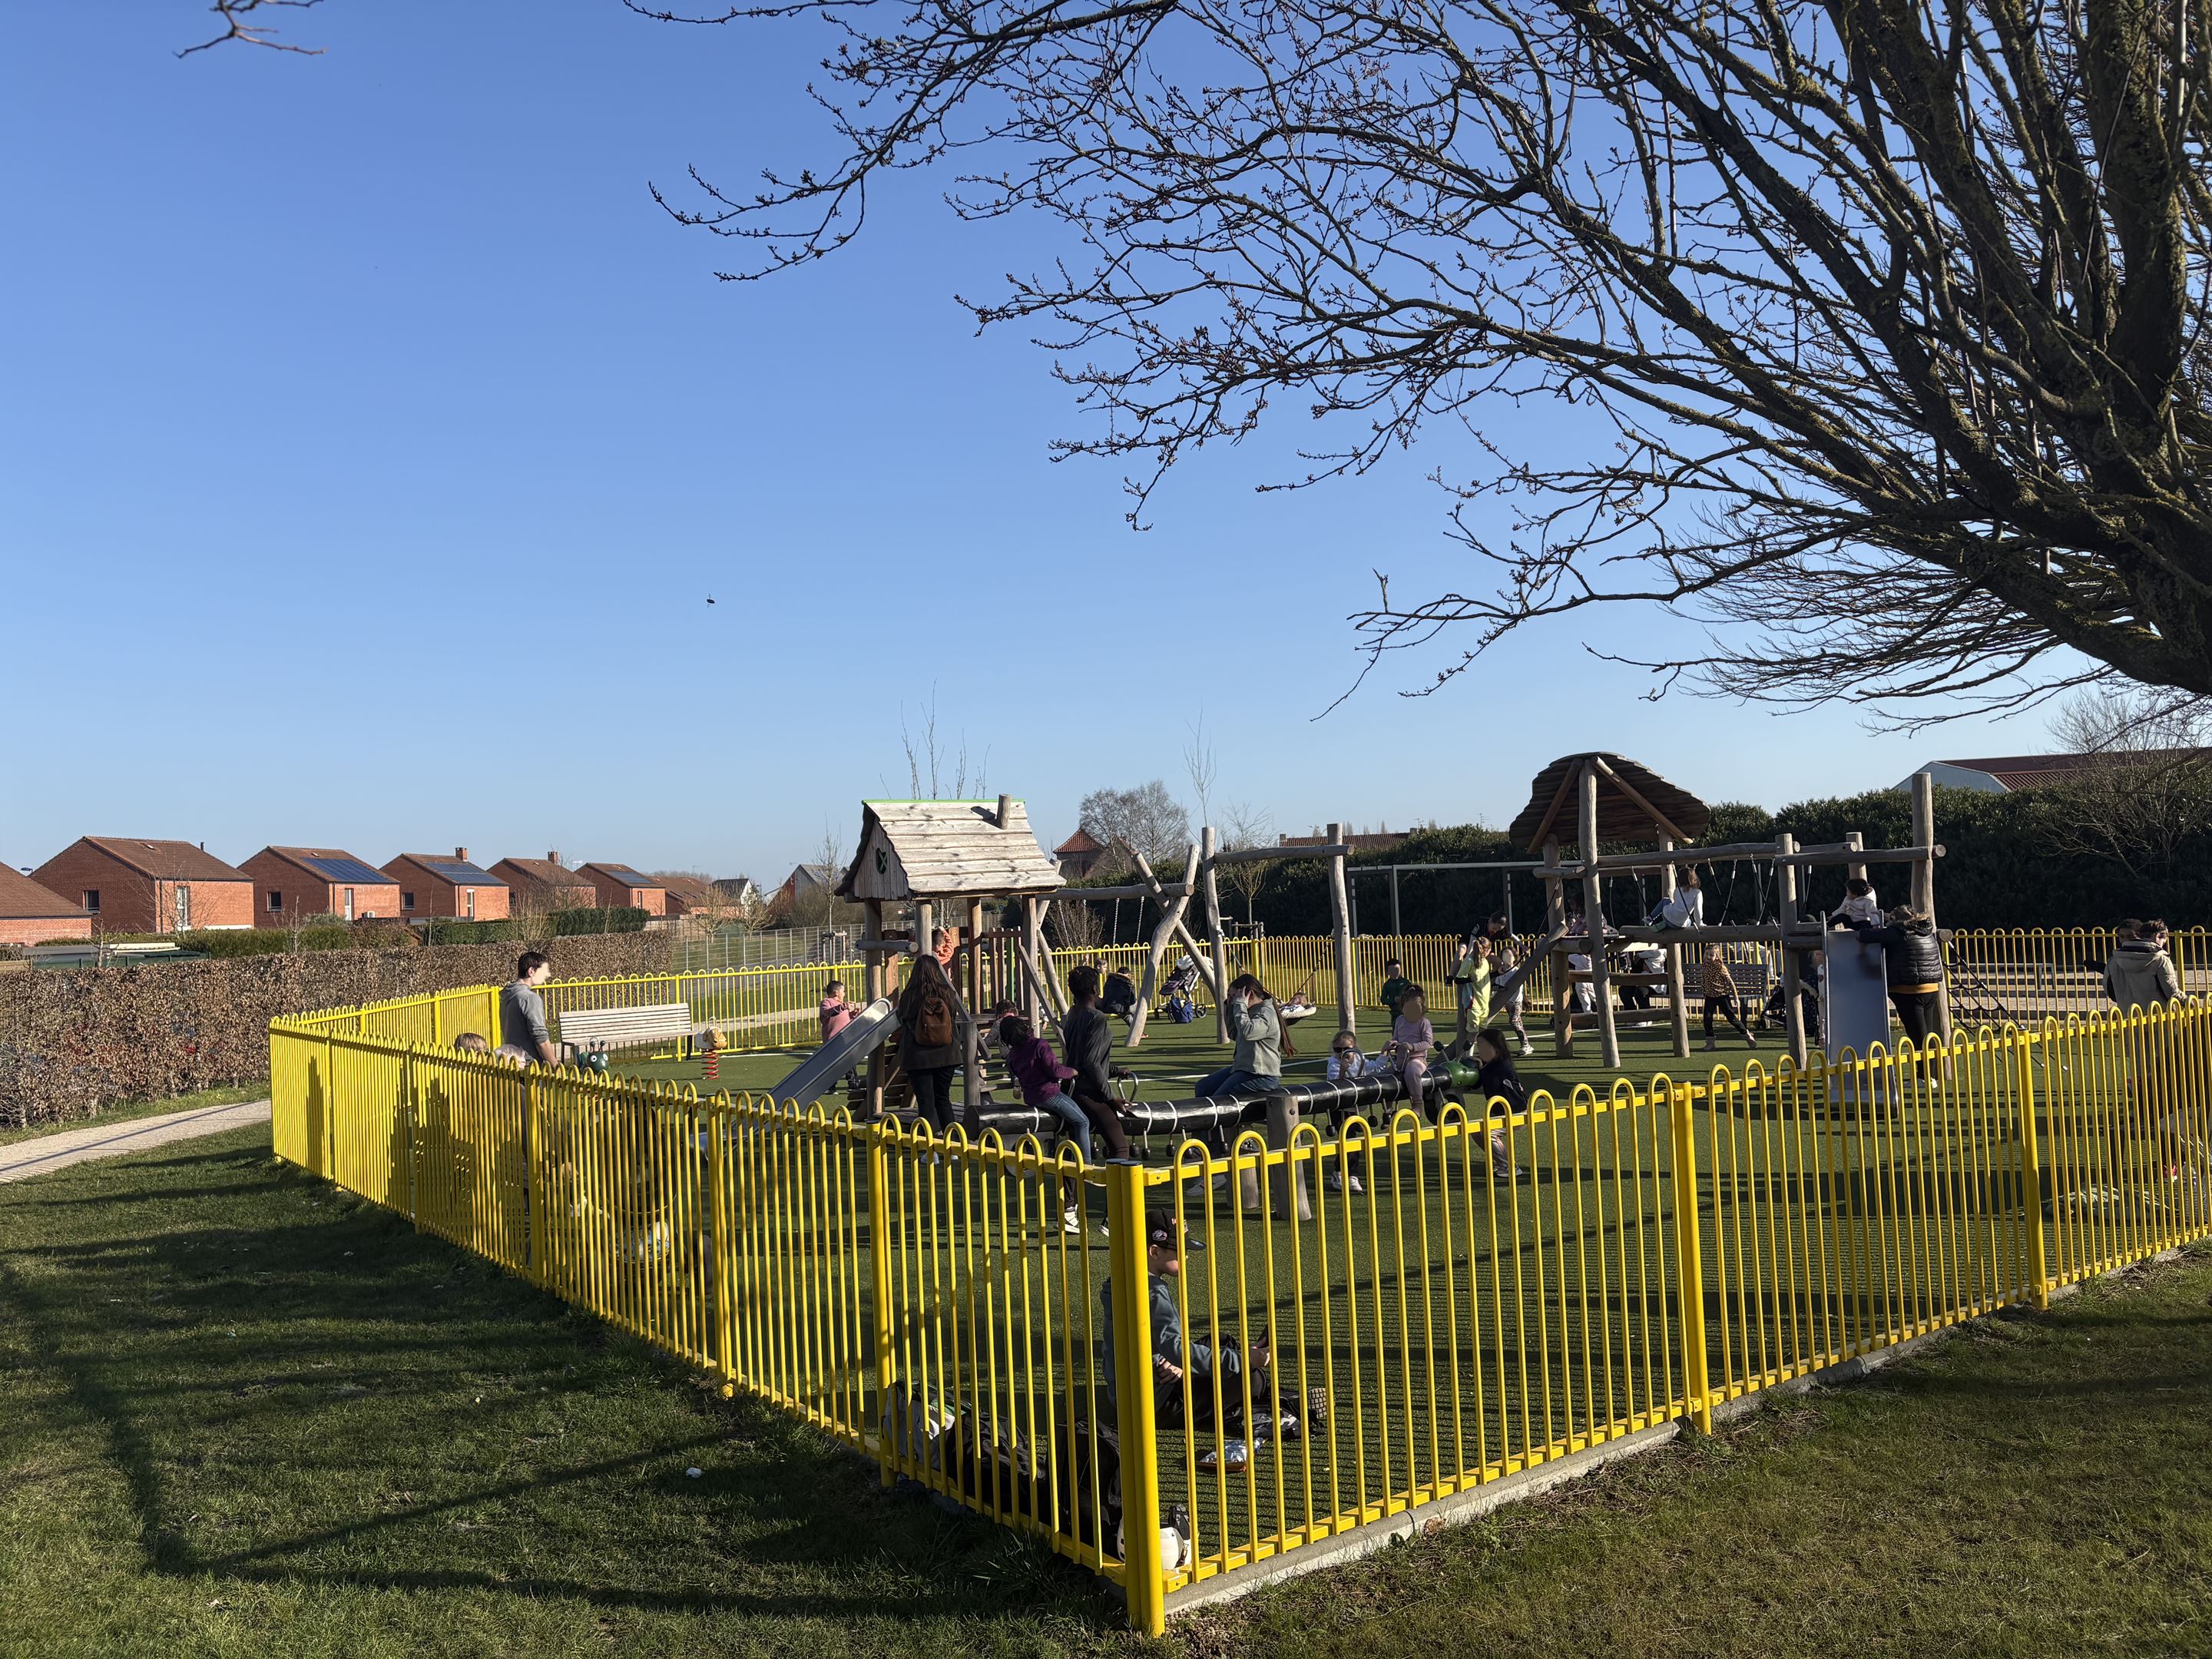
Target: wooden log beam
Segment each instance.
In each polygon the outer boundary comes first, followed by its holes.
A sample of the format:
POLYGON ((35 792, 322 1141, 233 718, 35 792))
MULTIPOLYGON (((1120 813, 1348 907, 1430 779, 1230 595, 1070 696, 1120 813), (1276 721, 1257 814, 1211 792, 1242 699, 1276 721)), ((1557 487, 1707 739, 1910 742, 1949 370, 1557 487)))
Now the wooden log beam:
MULTIPOLYGON (((1674 942, 1666 947, 1664 959, 1668 993, 1673 1052, 1679 1058, 1687 1058, 1691 1053, 1686 1002, 1686 983, 1681 944, 1674 942)), ((1662 900, 1672 901, 1677 891, 1677 865, 1669 860, 1660 873, 1662 900)), ((1674 849, 1674 839, 1662 837, 1660 849, 1663 854, 1674 849)))
POLYGON ((1596 867, 1599 805, 1599 775, 1595 762, 1586 762, 1582 771, 1577 819, 1579 846, 1588 872, 1583 878, 1584 917, 1590 943, 1591 978, 1600 1023, 1601 1062, 1608 1068, 1619 1067, 1620 1053, 1609 988, 1604 937, 1602 879, 1596 867))
MULTIPOLYGON (((1194 842, 1189 847, 1182 895, 1163 908, 1164 913, 1152 934, 1138 997, 1124 1045, 1131 1049, 1139 1047, 1158 981, 1160 964, 1167 943, 1181 924, 1183 909, 1188 906, 1189 892, 1195 885, 1200 848, 1194 842)), ((1151 875, 1149 865, 1132 849, 1141 873, 1151 875)))

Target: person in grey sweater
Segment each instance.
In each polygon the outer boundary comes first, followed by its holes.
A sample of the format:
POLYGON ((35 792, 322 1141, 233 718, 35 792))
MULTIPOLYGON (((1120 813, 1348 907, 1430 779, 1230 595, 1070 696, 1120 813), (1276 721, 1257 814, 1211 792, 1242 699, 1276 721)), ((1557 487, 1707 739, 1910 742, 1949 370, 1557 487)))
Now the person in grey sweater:
POLYGON ((538 988, 551 975, 549 958, 536 951, 526 951, 517 960, 515 978, 501 989, 500 1002, 501 1054, 529 1065, 559 1066, 560 1053, 551 1040, 542 996, 538 988))
POLYGON ((1275 1000, 1256 977, 1246 973, 1231 982, 1224 1006, 1229 1028, 1237 1042, 1231 1065, 1203 1079, 1194 1092, 1201 1098, 1278 1090, 1282 1071, 1282 1024, 1275 1000))

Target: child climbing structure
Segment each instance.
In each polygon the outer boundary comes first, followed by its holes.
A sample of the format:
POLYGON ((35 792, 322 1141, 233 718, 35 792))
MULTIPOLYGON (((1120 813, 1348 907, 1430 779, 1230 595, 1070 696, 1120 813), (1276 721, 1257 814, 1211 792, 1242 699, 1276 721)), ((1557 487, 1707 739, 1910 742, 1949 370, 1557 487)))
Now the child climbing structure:
MULTIPOLYGON (((1802 994, 1808 955, 1849 951, 1849 974, 1823 975, 1839 993, 1864 983, 1863 946, 1855 933, 1829 929, 1798 911, 1804 876, 1814 866, 1842 866, 1848 877, 1863 878, 1871 864, 1909 865, 1911 908, 1934 921, 1934 863, 1945 851, 1934 839, 1932 781, 1924 773, 1911 779, 1911 846, 1898 848, 1868 848, 1856 831, 1838 843, 1800 848, 1788 834, 1766 842, 1698 846, 1712 817, 1706 805, 1635 761, 1595 750, 1561 757, 1536 775, 1528 803, 1510 825, 1511 837, 1543 860, 1535 872, 1546 893, 1547 931, 1569 927, 1571 883, 1578 886, 1585 935, 1564 934, 1553 944, 1555 1052, 1570 1056, 1577 1029, 1596 1029, 1605 1066, 1620 1066, 1619 1026, 1668 1023, 1677 1056, 1690 1055, 1684 953, 1716 944, 1757 943, 1774 946, 1781 957, 1784 1012, 1790 1054, 1802 1066, 1808 1057, 1802 994), (1604 911, 1604 883, 1612 877, 1657 876, 1663 910, 1675 896, 1680 872, 1690 866, 1740 860, 1769 863, 1777 878, 1779 913, 1772 921, 1683 926, 1648 921, 1640 915, 1609 924, 1604 911), (1665 952, 1662 972, 1620 972, 1607 960, 1612 947, 1657 945, 1665 952), (1615 1011, 1611 990, 1615 984, 1666 988, 1666 1005, 1615 1011), (1577 1007, 1577 987, 1590 987, 1589 1007, 1577 1007), (1572 968, 1569 957, 1587 952, 1588 969, 1572 968)), ((1824 1024, 1830 1050, 1888 1038, 1887 1006, 1866 1007, 1863 994, 1824 1024)), ((1948 990, 1938 990, 1936 1035, 1948 1042, 1952 1030, 1948 990)))

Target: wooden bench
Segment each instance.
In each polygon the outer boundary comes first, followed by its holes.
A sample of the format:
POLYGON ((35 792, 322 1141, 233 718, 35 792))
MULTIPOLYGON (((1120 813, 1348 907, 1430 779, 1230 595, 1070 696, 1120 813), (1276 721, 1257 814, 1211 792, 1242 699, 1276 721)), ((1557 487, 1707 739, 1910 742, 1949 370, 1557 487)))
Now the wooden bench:
POLYGON ((659 1042, 687 1043, 699 1030, 688 1004, 678 1002, 617 1008, 566 1011, 556 1021, 560 1040, 579 1049, 596 1046, 611 1049, 659 1042))

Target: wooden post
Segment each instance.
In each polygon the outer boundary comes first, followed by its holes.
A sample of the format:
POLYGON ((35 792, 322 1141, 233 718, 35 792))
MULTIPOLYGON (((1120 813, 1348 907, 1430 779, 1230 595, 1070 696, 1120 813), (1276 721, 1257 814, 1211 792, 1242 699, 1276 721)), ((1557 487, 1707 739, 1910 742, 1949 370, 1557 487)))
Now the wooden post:
MULTIPOLYGON (((1339 1030, 1356 1030, 1357 1011, 1349 904, 1346 889, 1346 858, 1340 853, 1330 860, 1330 890, 1335 945, 1334 951, 1340 1015, 1339 1030)), ((1331 822, 1327 831, 1330 846, 1343 845, 1345 824, 1331 822)))
POLYGON ((1024 896, 1022 899, 1023 924, 1021 950, 1027 967, 1030 969, 1030 998, 1025 1015, 1033 1030, 1041 1030, 1050 1012, 1042 980, 1042 915, 1036 896, 1024 896))
POLYGON ((963 1115, 970 1137, 980 1133, 981 1085, 981 1022, 983 1018, 983 973, 980 939, 983 907, 980 899, 970 898, 966 906, 967 997, 969 1016, 963 1060, 963 1115))
MULTIPOLYGON (((1686 979, 1683 960, 1683 945, 1672 943, 1665 947, 1665 968, 1670 1006, 1670 1024, 1674 1051, 1677 1057, 1686 1058, 1691 1054, 1686 998, 1686 979)), ((1663 901, 1672 901, 1677 893, 1678 878, 1677 866, 1670 862, 1660 872, 1660 889, 1663 901)), ((1675 849, 1673 838, 1662 836, 1660 842, 1661 851, 1670 853, 1675 849)))
POLYGON ((1207 926, 1212 961, 1214 999, 1218 1042, 1224 1044, 1230 1041, 1226 1012, 1227 955, 1214 857, 1219 847, 1216 829, 1209 825, 1202 827, 1200 844, 1201 865, 1207 926))
MULTIPOLYGON (((1847 879, 1865 879, 1867 876, 1867 866, 1863 862, 1851 862, 1844 866, 1847 879)), ((1863 832, 1854 830, 1846 833, 1843 839, 1845 847, 1853 850, 1864 850, 1864 839, 1863 832)))
POLYGON ((1598 870, 1598 774, 1595 765, 1585 763, 1581 774, 1578 831, 1584 874, 1583 878, 1585 921, 1588 931, 1592 990, 1597 1012, 1602 1063, 1610 1069, 1620 1066, 1620 1050, 1608 979, 1602 898, 1602 878, 1598 870))
MULTIPOLYGON (((1924 771, 1914 774, 1911 781, 1912 847, 1933 849, 1935 843, 1932 777, 1924 771)), ((1931 927, 1936 926, 1934 886, 1935 861, 1932 851, 1911 865, 1911 902, 1913 908, 1927 917, 1931 927)), ((1954 1037, 1948 971, 1938 984, 1936 1035, 1947 1048, 1954 1037)))
MULTIPOLYGON (((869 1116, 878 1120, 884 1115, 886 1070, 884 1046, 879 1043, 870 1054, 867 1080, 869 1116)), ((867 1003, 889 994, 885 951, 878 945, 864 951, 864 988, 867 1003)), ((878 940, 883 938, 884 913, 882 901, 868 900, 864 906, 868 938, 878 940)))
MULTIPOLYGON (((1556 1054, 1561 1058, 1572 1056, 1571 988, 1569 975, 1567 948, 1564 938, 1553 949, 1553 975, 1554 988, 1553 1032, 1556 1054)), ((1559 843, 1556 836, 1547 837, 1542 848, 1546 867, 1538 872, 1543 884, 1547 904, 1547 932, 1563 930, 1566 921, 1564 878, 1559 871, 1559 843)))
MULTIPOLYGON (((1799 867, 1784 861, 1777 865, 1780 918, 1784 939, 1780 951, 1784 1030, 1789 1053, 1801 1067, 1808 1063, 1808 1043, 1801 1000, 1800 956, 1785 941, 1799 915, 1799 867)), ((1785 857, 1797 849, 1794 836, 1784 834, 1777 837, 1777 851, 1785 857)))

